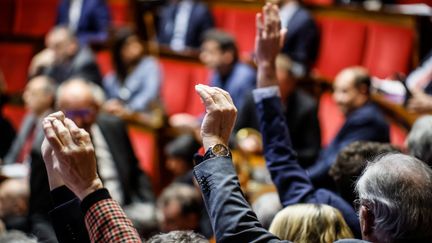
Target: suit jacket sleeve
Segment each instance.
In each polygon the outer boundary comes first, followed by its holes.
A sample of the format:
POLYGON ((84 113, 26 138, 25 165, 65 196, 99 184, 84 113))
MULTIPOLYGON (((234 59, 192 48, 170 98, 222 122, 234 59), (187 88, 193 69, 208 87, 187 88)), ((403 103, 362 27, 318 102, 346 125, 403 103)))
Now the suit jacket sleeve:
POLYGON ((81 203, 81 207, 85 215, 85 224, 89 234, 91 242, 124 242, 139 243, 141 240, 131 221, 127 217, 117 202, 110 198, 108 191, 105 189, 100 189, 87 196, 81 203))
POLYGON ((210 217, 212 226, 214 230, 217 243, 234 242, 250 242, 255 243, 274 242, 288 242, 286 241, 281 241, 275 236, 264 229, 259 222, 255 214, 250 208, 242 193, 236 173, 229 157, 220 157, 207 160, 194 167, 194 173, 203 195, 205 205, 210 217))
POLYGON ((260 123, 260 128, 263 138, 264 150, 267 167, 270 172, 273 181, 278 191, 282 205, 285 207, 294 204, 302 202, 306 196, 313 192, 314 188, 307 174, 300 166, 297 161, 296 154, 293 149, 285 119, 282 109, 282 105, 279 97, 275 96, 263 100, 256 104, 257 111, 260 123))
POLYGON ((88 22, 93 21, 92 25, 94 29, 90 30, 83 29, 79 30, 78 37, 81 43, 104 42, 108 37, 108 30, 110 26, 110 15, 108 7, 106 1, 102 0, 98 0, 94 2, 88 1, 84 1, 84 4, 87 3, 87 6, 82 7, 90 7, 89 4, 93 4, 90 10, 91 11, 87 17, 86 21, 88 22))

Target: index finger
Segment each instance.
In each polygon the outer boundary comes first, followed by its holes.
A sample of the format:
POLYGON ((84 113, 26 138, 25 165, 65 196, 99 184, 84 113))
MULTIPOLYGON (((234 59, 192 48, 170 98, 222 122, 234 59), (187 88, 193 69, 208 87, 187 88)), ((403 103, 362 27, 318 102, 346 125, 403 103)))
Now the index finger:
POLYGON ((54 129, 50 120, 44 119, 42 126, 44 131, 45 137, 47 141, 55 151, 61 151, 62 147, 63 146, 54 129))
POLYGON ((63 122, 65 118, 65 116, 63 112, 61 111, 57 111, 57 112, 49 114, 47 117, 54 118, 55 118, 63 122))
POLYGON ((199 84, 195 86, 195 89, 200 96, 206 107, 206 109, 214 106, 215 105, 215 101, 213 99, 211 95, 207 90, 205 85, 204 85, 199 84))

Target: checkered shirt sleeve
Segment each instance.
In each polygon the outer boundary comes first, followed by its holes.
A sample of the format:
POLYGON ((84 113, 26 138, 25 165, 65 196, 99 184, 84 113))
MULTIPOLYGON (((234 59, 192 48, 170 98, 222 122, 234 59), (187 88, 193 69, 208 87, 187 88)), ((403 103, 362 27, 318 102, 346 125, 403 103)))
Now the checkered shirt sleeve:
POLYGON ((91 206, 85 215, 86 226, 88 230, 91 242, 104 243, 128 242, 135 243, 141 242, 140 238, 136 230, 117 202, 112 199, 104 199, 91 206))

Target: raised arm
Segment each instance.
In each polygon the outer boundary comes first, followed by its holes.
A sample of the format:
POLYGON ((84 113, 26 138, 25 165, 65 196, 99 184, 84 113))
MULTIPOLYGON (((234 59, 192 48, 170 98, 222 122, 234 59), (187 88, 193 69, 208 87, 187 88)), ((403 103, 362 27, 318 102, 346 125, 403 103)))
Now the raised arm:
POLYGON ((278 190, 282 205, 286 206, 302 202, 306 196, 313 191, 313 187, 307 175, 297 162, 296 154, 293 149, 288 130, 287 123, 283 114, 275 68, 275 61, 280 49, 281 35, 278 11, 274 8, 265 10, 264 23, 260 21, 260 16, 257 17, 256 54, 258 70, 257 89, 253 92, 260 124, 260 129, 263 136, 264 149, 266 162, 274 183, 278 190))
POLYGON ((228 140, 234 124, 236 116, 236 109, 228 93, 218 88, 213 88, 202 85, 197 85, 196 89, 204 102, 206 107, 206 114, 202 123, 201 132, 204 147, 207 152, 203 159, 197 163, 194 169, 194 173, 202 192, 206 208, 209 214, 217 242, 281 242, 278 238, 266 231, 260 224, 255 214, 251 209, 240 188, 239 181, 232 163, 231 155, 227 148, 228 140))
MULTIPOLYGON (((138 234, 118 204, 118 203, 112 200, 107 190, 103 188, 102 183, 96 172, 96 162, 94 150, 89 134, 84 130, 79 128, 70 120, 64 117, 63 113, 59 112, 43 120, 43 126, 46 142, 43 143, 42 152, 44 156, 44 160, 52 164, 53 170, 60 176, 64 184, 81 200, 81 207, 85 216, 85 221, 91 242, 141 242, 138 234)), ((49 178, 50 183, 54 183, 61 184, 58 178, 49 178)), ((49 172, 48 177, 54 174, 49 172)))

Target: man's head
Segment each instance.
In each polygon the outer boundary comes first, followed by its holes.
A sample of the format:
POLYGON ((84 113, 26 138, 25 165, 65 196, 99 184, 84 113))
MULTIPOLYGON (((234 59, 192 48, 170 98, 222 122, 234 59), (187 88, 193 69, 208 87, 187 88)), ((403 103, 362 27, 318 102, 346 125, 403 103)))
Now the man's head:
POLYGON ((167 232, 175 230, 195 230, 199 227, 200 213, 202 202, 201 197, 194 187, 186 184, 176 183, 172 184, 164 190, 158 200, 157 206, 160 213, 160 230, 163 232, 167 232))
POLYGON ((193 159, 194 155, 198 150, 201 146, 199 142, 195 139, 193 135, 189 134, 185 134, 180 136, 171 142, 166 146, 165 151, 167 156, 166 165, 167 169, 175 176, 180 176, 185 174, 193 168, 193 159))
POLYGON ((99 87, 92 83, 79 78, 73 78, 62 83, 59 87, 57 93, 57 108, 63 111, 65 115, 76 123, 78 127, 83 128, 89 131, 90 127, 96 120, 97 115, 99 108, 102 103, 100 96, 101 92, 99 87))
POLYGON ((28 200, 30 192, 29 191, 29 186, 26 180, 22 179, 8 179, 0 184, 0 218, 3 219, 10 217, 25 216, 28 212, 28 200))
POLYGON ((352 204, 356 198, 354 191, 355 183, 366 166, 367 162, 382 154, 400 152, 400 150, 388 143, 368 142, 358 141, 352 143, 343 149, 338 155, 335 162, 332 166, 329 172, 330 176, 334 179, 339 192, 346 201, 352 204))
POLYGON ((297 82, 292 72, 292 61, 288 56, 283 54, 279 54, 276 59, 276 74, 282 98, 284 99, 288 97, 295 89, 297 82))
POLYGON ((45 40, 47 48, 53 51, 54 55, 55 63, 61 64, 66 62, 70 60, 77 53, 79 49, 79 45, 77 40, 73 33, 65 26, 56 26, 48 33, 45 40))
POLYGON ((432 233, 431 229, 432 221, 432 169, 428 167, 425 163, 411 156, 400 154, 385 155, 368 164, 363 174, 358 181, 356 187, 360 203, 359 214, 362 234, 364 239, 374 242, 432 242, 432 233))
POLYGON ((238 59, 238 50, 235 41, 234 37, 225 32, 218 30, 209 30, 204 34, 203 41, 201 48, 200 58, 202 62, 208 66, 209 68, 214 69, 219 71, 224 70, 228 70, 238 59))
POLYGON ((47 76, 36 76, 30 80, 27 84, 23 94, 23 98, 26 106, 29 110, 37 116, 41 116, 47 111, 52 108, 53 104, 54 104, 56 88, 55 84, 53 80, 47 76))
POLYGON ((413 156, 425 162, 430 165, 432 165, 432 115, 427 115, 420 118, 415 122, 408 135, 406 142, 409 152, 413 156))
POLYGON ((333 87, 334 90, 333 97, 343 113, 346 115, 364 105, 369 99, 371 82, 370 77, 368 73, 364 68, 358 67, 351 67, 343 70, 336 76, 335 81, 333 87))

